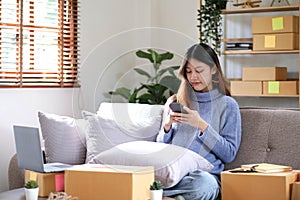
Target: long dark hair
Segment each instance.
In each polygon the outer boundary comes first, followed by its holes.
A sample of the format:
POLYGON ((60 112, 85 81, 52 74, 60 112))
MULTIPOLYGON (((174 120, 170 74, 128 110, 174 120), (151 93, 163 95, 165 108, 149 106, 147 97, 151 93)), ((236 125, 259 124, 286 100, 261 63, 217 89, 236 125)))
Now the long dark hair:
POLYGON ((217 55, 213 49, 208 45, 203 43, 199 43, 201 44, 196 44, 189 48, 186 53, 182 63, 179 69, 179 74, 181 79, 181 83, 178 91, 176 97, 177 97, 177 101, 186 105, 187 106, 191 106, 191 104, 190 100, 194 92, 187 79, 187 74, 186 72, 187 64, 191 58, 195 59, 202 62, 206 64, 211 68, 216 67, 216 72, 212 77, 213 88, 218 88, 219 91, 224 94, 228 96, 232 96, 231 95, 222 72, 221 66, 217 55))

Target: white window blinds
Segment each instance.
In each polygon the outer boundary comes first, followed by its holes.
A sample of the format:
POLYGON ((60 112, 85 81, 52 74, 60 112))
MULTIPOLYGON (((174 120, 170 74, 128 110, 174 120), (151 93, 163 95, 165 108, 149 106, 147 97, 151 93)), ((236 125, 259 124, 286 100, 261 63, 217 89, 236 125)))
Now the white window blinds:
POLYGON ((0 0, 0 87, 78 87, 78 81, 79 51, 78 42, 78 38, 79 34, 78 29, 78 0, 0 0))

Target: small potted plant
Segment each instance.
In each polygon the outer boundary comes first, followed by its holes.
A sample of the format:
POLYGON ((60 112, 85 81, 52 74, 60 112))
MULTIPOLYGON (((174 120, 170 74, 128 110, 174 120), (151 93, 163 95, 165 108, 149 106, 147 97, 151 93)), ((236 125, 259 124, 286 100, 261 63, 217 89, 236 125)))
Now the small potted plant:
POLYGON ((163 185, 159 180, 155 180, 150 186, 151 198, 151 200, 162 200, 163 194, 163 190, 164 186, 163 185))
POLYGON ((25 192, 26 200, 37 200, 38 198, 39 188, 37 182, 34 180, 30 180, 27 182, 26 183, 24 187, 25 187, 25 192))

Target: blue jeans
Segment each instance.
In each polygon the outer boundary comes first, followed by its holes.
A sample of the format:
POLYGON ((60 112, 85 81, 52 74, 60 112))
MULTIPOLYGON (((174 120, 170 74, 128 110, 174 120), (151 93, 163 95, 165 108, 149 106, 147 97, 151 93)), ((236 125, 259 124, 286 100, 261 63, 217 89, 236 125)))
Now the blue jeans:
POLYGON ((179 195, 183 196, 186 200, 215 200, 218 195, 220 191, 220 183, 217 177, 207 172, 199 170, 190 173, 184 177, 183 178, 178 184, 170 188, 165 189, 164 192, 163 196, 172 197, 179 195))

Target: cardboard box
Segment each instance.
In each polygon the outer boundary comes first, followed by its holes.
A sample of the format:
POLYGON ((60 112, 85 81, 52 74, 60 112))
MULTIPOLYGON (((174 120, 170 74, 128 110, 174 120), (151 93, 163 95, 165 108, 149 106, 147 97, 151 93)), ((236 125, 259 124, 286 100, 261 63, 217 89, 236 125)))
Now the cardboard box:
POLYGON ((264 81, 263 84, 263 94, 274 95, 297 95, 299 91, 298 89, 299 83, 298 85, 298 81, 264 81))
POLYGON ((221 172, 222 196, 222 200, 269 200, 290 200, 291 195, 291 191, 293 183, 297 180, 297 173, 293 171, 292 172, 272 173, 232 173, 228 171, 221 172))
POLYGON ((283 80, 283 81, 287 80, 287 67, 250 67, 248 68, 243 68, 242 71, 242 80, 245 81, 260 81, 279 80, 283 80))
POLYGON ((257 17, 253 17, 252 20, 252 33, 255 34, 277 33, 298 33, 299 31, 299 17, 290 15, 288 16, 277 16, 257 17))
POLYGON ((87 165, 76 166, 66 170, 65 173, 65 192, 69 195, 85 200, 113 199, 132 200, 145 200, 150 199, 150 193, 149 186, 153 183, 154 179, 154 167, 130 166, 105 165, 93 164, 85 164, 87 165))
POLYGON ((231 81, 231 85, 230 87, 232 96, 233 95, 243 95, 247 96, 256 95, 261 95, 262 93, 262 82, 260 81, 231 81))
POLYGON ((299 48, 298 40, 299 34, 297 33, 281 33, 279 34, 254 34, 253 37, 253 51, 261 51, 266 50, 270 51, 287 50, 298 50, 299 48))
POLYGON ((293 170, 298 174, 297 181, 298 182, 300 182, 300 170, 293 170))
POLYGON ((292 191, 291 200, 299 200, 300 198, 300 182, 296 182, 294 183, 293 184, 292 191))
POLYGON ((51 192, 55 192, 64 191, 64 174, 63 172, 59 173, 40 173, 28 170, 25 170, 25 183, 30 180, 36 180, 39 186, 39 196, 42 197, 48 197, 51 192))

